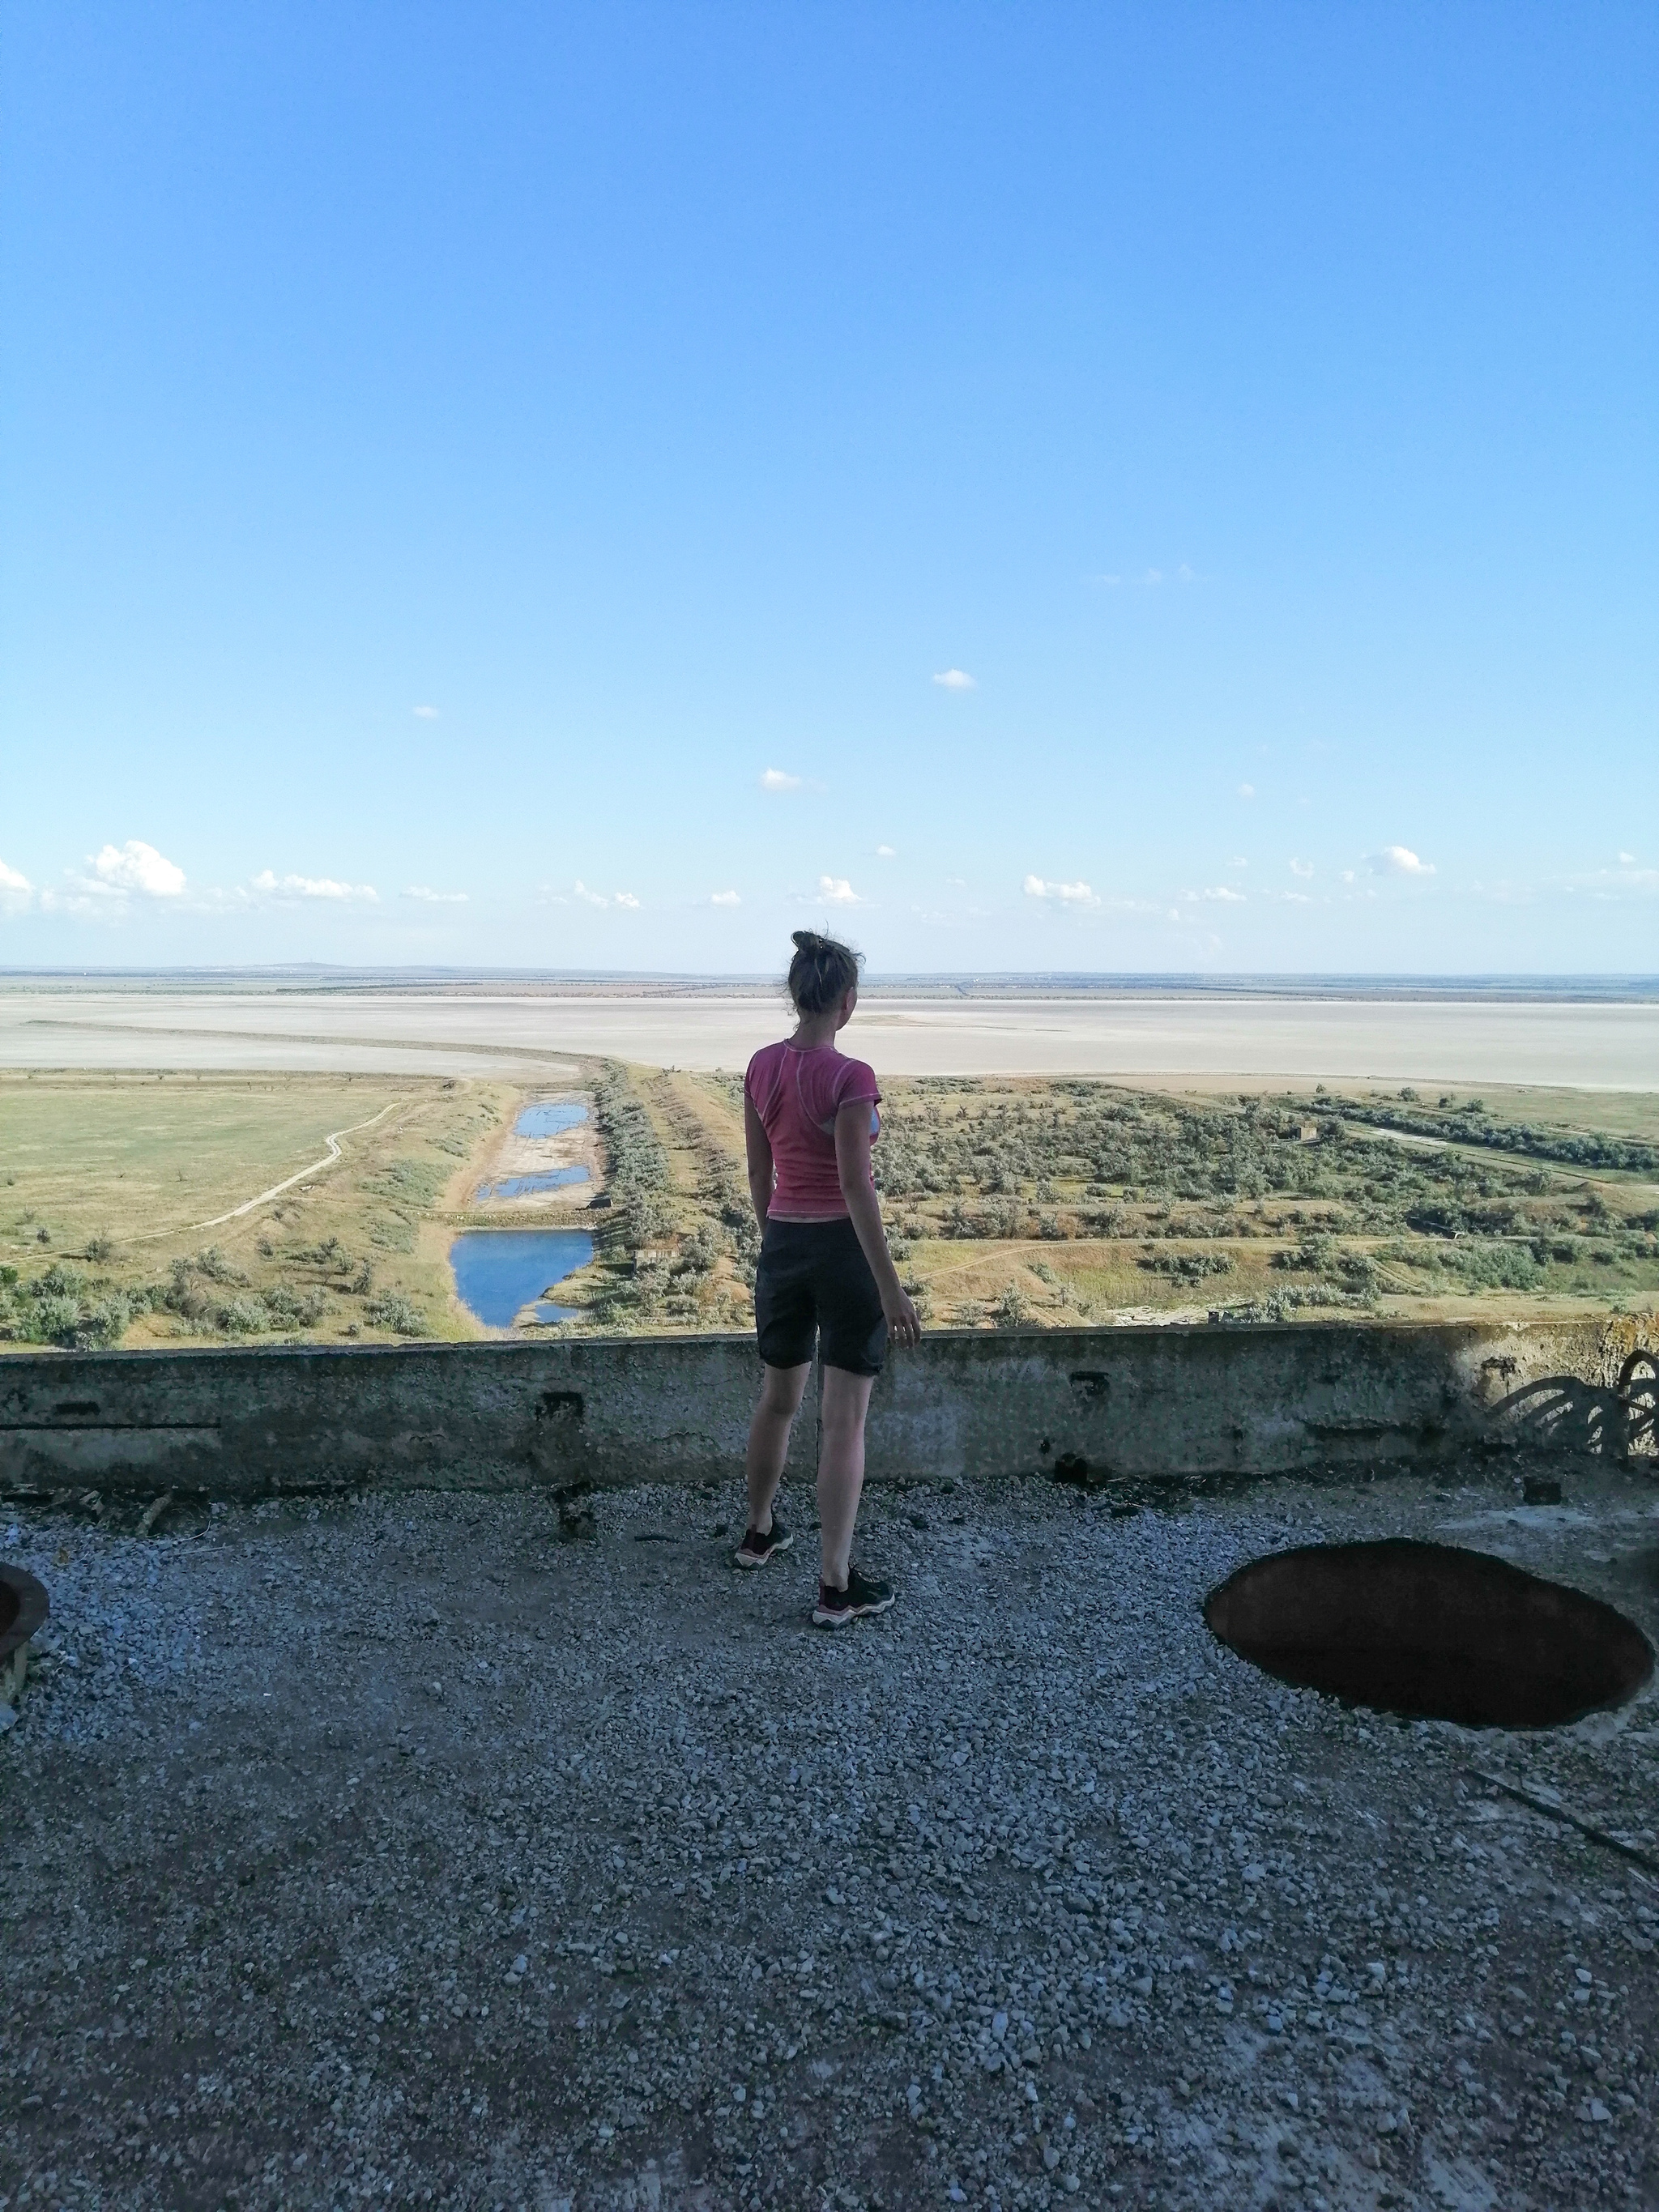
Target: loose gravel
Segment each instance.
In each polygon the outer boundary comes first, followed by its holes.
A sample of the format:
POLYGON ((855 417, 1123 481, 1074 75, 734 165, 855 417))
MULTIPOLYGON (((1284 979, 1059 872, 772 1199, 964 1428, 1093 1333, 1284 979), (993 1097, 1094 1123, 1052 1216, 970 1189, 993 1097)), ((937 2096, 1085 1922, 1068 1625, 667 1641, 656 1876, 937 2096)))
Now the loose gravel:
POLYGON ((1211 1639, 1199 1611, 1206 1590, 1241 1563, 1287 1542, 1395 1533, 1474 1544, 1576 1581, 1659 1626, 1659 1493, 1651 1483, 1572 1477, 1562 1508, 1517 1507, 1511 1469, 1474 1462, 1450 1482, 1295 1483, 1153 1508, 1027 1483, 888 1489, 867 1501, 860 1557, 900 1588, 891 1614, 830 1637, 808 1626, 816 1559, 803 1497, 797 1548, 756 1576, 731 1571, 741 1498, 657 1487, 596 1497, 590 1524, 544 1498, 429 1495, 178 1510, 143 1536, 42 1508, 0 1510, 0 1551, 40 1574, 53 1595, 40 1672, 0 1745, 5 1850, 0 2206, 638 2208, 817 2207, 1575 2207, 1654 2204, 1659 1880, 1473 1777, 1471 1762, 1535 1784, 1654 1854, 1659 1700, 1540 1737, 1396 1723, 1276 1685, 1211 1639))

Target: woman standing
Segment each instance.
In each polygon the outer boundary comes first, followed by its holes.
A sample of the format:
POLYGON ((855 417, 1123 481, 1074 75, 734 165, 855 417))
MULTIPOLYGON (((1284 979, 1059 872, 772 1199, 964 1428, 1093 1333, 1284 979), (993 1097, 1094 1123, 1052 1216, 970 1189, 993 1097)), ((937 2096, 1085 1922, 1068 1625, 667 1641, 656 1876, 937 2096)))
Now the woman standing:
POLYGON ((756 1053, 744 1077, 745 1130, 750 1188, 763 1237, 754 1292, 759 1351, 766 1371, 747 1446, 748 1528, 736 1556, 739 1567, 757 1569, 793 1542, 772 1510, 794 1416, 802 1402, 817 1340, 823 1360, 817 1495, 823 1560, 814 1624, 833 1628, 893 1603, 891 1587, 863 1577, 849 1558, 863 1479, 865 1421, 873 1382, 884 1365, 888 1340, 913 1346, 921 1334, 916 1309, 901 1285, 887 1245, 872 1174, 871 1148, 878 1133, 878 1088, 870 1066, 840 1054, 834 1041, 857 1006, 858 957, 843 944, 809 931, 797 931, 787 987, 799 1021, 791 1038, 756 1053))

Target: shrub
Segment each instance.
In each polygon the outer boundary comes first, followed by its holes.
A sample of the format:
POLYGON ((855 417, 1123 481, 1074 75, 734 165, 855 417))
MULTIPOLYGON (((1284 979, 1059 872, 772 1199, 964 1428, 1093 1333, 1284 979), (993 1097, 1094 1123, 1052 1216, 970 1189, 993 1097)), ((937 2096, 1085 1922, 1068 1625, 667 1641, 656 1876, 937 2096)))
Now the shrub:
POLYGON ((404 1337, 418 1337, 423 1334, 426 1327, 424 1316, 410 1301, 400 1293, 389 1291, 382 1293, 372 1300, 365 1310, 368 1318, 378 1325, 404 1337))
POLYGON ((619 1224, 630 1243, 641 1242, 667 1228, 667 1213, 660 1197, 670 1187, 669 1163, 649 1115, 619 1064, 608 1061, 594 1092, 595 1119, 605 1144, 610 1167, 611 1195, 622 1217, 619 1224))
POLYGON ((1486 1288, 1530 1289, 1536 1285, 1539 1267, 1529 1247, 1522 1244, 1479 1243, 1462 1247, 1449 1256, 1449 1261, 1470 1290, 1486 1288))
POLYGON ((197 1273, 210 1280, 221 1285, 246 1285, 248 1277, 231 1263, 215 1244, 197 1254, 191 1263, 197 1273))
POLYGON ((1230 1255, 1217 1253, 1158 1253, 1141 1258, 1139 1263, 1143 1269, 1178 1280, 1196 1282, 1208 1277, 1232 1271, 1234 1261, 1230 1255))
POLYGON ((171 1263, 169 1285, 163 1294, 163 1304, 169 1310, 193 1323, 206 1319, 211 1310, 210 1300, 197 1279, 190 1260, 179 1258, 171 1263))
POLYGON ((264 1332, 270 1326, 270 1316, 264 1305, 259 1299, 250 1297, 235 1297, 226 1303, 217 1310, 216 1322, 220 1330, 231 1334, 252 1334, 264 1332))
POLYGON ((35 1299, 26 1311, 25 1340, 44 1343, 73 1344, 82 1316, 79 1298, 64 1295, 49 1295, 35 1299))
POLYGON ((1452 1238, 1466 1231, 1469 1224, 1465 1209, 1455 1201, 1431 1200, 1408 1206, 1405 1215, 1407 1224, 1421 1234, 1452 1238))
POLYGON ((118 1345, 135 1312, 145 1310, 149 1301, 143 1293, 131 1296, 113 1291, 82 1310, 74 1333, 76 1349, 102 1349, 118 1345))
POLYGON ((706 1219, 682 1243, 678 1264, 684 1272, 704 1274, 712 1272, 720 1255, 720 1240, 713 1224, 706 1219))

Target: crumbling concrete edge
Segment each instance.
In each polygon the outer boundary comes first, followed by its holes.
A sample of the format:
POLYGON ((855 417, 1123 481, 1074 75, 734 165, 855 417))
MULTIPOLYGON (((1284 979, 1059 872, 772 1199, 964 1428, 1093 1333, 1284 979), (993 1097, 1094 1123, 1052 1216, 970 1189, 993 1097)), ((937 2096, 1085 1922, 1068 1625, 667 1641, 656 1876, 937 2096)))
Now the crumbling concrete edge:
MULTIPOLYGON (((1085 1488, 1211 1486, 1280 1474, 1429 1464, 1482 1441, 1556 1456, 1625 1457, 1632 1420, 1618 1379, 1642 1335, 1628 1317, 1601 1315, 1579 1321, 1343 1322, 930 1334, 918 1351, 894 1357, 873 1397, 869 1428, 869 1478, 875 1482, 1051 1474, 1085 1488)), ((0 1361, 0 1496, 250 1498, 364 1488, 538 1489, 562 1495, 640 1481, 726 1482, 738 1466, 760 1371, 751 1337, 725 1335, 403 1346, 311 1346, 11 1355, 0 1361)), ((815 1427, 810 1405, 796 1425, 791 1466, 810 1472, 815 1427)))

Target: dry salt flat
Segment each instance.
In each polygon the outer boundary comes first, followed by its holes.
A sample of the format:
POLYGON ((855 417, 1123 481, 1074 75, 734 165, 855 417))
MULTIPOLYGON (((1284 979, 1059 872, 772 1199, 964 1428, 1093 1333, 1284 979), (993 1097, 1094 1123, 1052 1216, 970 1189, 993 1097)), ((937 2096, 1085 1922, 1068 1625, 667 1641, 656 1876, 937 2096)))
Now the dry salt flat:
POLYGON ((1574 1476, 1560 1508, 1522 1507, 1513 1465, 1484 1461, 1429 1481, 1302 1482, 1151 1504, 1020 1483, 888 1488, 869 1500, 861 1553, 900 1587, 893 1613, 833 1638, 810 1630, 811 1532, 761 1576, 730 1571, 738 1497, 649 1487, 595 1498, 586 1516, 543 1498, 431 1495, 177 1509, 143 1537, 136 1514, 11 1504, 1 1547, 52 1587, 44 1668, 0 1748, 7 1844, 0 2059, 0 2208, 581 2207, 872 2207, 1539 2208, 1652 2205, 1659 2179, 1659 1887, 1637 1864, 1478 1780, 1473 1765, 1526 1780, 1653 1851, 1656 1700, 1541 1735, 1394 1722, 1273 1683, 1212 1639, 1199 1610, 1206 1589, 1250 1557, 1317 1535, 1433 1534, 1563 1575, 1659 1626, 1659 1498, 1650 1479, 1574 1476))
MULTIPOLYGON (((1659 1001, 1382 1000, 1354 998, 1078 1000, 1030 992, 1000 1000, 872 995, 860 1008, 850 1041, 889 1075, 1077 1073, 1117 1077, 1547 1085, 1659 1091, 1659 1001)), ((430 992, 58 991, 35 985, 0 989, 0 1067, 245 1067, 506 1074, 526 1064, 556 1080, 572 1080, 574 1070, 549 1064, 560 1054, 611 1055, 647 1065, 741 1069, 752 1051, 787 1028, 781 994, 578 995, 430 992)))

